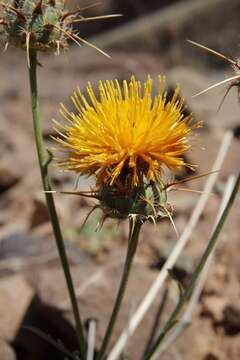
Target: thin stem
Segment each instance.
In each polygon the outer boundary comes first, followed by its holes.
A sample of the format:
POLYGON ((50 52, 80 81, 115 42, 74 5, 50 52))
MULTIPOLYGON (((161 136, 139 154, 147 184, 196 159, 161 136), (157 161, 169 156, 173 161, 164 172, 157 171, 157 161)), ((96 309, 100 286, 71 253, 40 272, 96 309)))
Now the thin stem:
POLYGON ((151 349, 153 343, 157 333, 161 319, 162 316, 165 309, 165 306, 167 302, 168 296, 168 287, 166 287, 164 291, 163 296, 158 307, 157 312, 154 318, 154 320, 148 339, 143 353, 142 360, 144 360, 146 355, 148 354, 151 349))
POLYGON ((125 292, 129 277, 131 267, 133 260, 137 247, 142 222, 138 218, 135 220, 130 220, 129 236, 128 243, 127 253, 126 257, 122 276, 119 288, 111 316, 106 332, 104 337, 103 342, 98 355, 97 360, 101 360, 103 359, 113 332, 114 326, 116 322, 125 292))
POLYGON ((228 202, 211 236, 207 246, 204 252, 200 261, 195 270, 187 287, 181 296, 179 301, 168 320, 156 341, 151 350, 145 358, 145 360, 154 359, 154 354, 170 329, 176 324, 178 316, 183 307, 188 300, 194 288, 199 276, 201 273, 209 257, 216 244, 218 237, 222 229, 226 219, 232 206, 237 195, 240 187, 240 173, 236 180, 235 184, 228 202))
POLYGON ((83 333, 83 329, 74 288, 64 244, 64 242, 59 223, 54 201, 52 193, 46 192, 47 191, 51 191, 51 187, 48 175, 48 169, 49 159, 46 157, 42 134, 38 93, 37 84, 37 54, 35 50, 30 50, 29 55, 30 62, 29 75, 31 95, 33 120, 35 139, 37 150, 39 164, 42 180, 42 182, 52 226, 61 263, 64 273, 66 281, 74 315, 81 359, 85 359, 85 342, 83 333))

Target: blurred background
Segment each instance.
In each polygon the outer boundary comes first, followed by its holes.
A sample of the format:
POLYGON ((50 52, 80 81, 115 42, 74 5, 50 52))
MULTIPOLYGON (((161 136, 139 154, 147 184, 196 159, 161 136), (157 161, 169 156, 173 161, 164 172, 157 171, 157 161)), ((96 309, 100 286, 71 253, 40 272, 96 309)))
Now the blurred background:
MULTIPOLYGON (((187 160, 197 165, 197 175, 210 171, 225 132, 232 129, 234 137, 211 196, 197 226, 192 233, 190 241, 174 268, 175 274, 185 285, 206 245, 220 202, 223 190, 229 175, 234 174, 239 170, 240 109, 236 87, 232 88, 218 112, 218 108, 228 88, 228 83, 196 98, 191 97, 211 85, 235 74, 234 70, 228 62, 188 43, 187 39, 201 43, 220 52, 233 59, 239 56, 239 24, 240 2, 236 0, 102 0, 96 4, 93 0, 67 1, 71 9, 80 7, 85 18, 107 14, 123 14, 117 18, 80 22, 78 35, 111 55, 110 60, 91 47, 71 45, 68 51, 58 57, 48 54, 39 55, 39 89, 44 137, 47 148, 53 146, 50 136, 54 134, 52 119, 61 119, 59 112, 60 101, 71 109, 70 95, 78 85, 83 91, 89 80, 95 88, 100 79, 129 79, 133 73, 143 81, 149 73, 155 80, 158 74, 166 75, 170 92, 179 83, 189 112, 193 112, 195 121, 202 120, 204 124, 194 139, 193 150, 186 155, 187 160)), ((1 54, 0 79, 0 301, 0 360, 64 359, 62 355, 47 344, 24 329, 25 325, 35 326, 61 340, 70 349, 75 349, 77 345, 72 325, 73 319, 63 276, 60 266, 42 191, 34 143, 28 82, 28 72, 25 53, 9 47, 7 52, 1 54)), ((87 329, 87 320, 92 317, 98 320, 96 342, 100 344, 111 311, 121 272, 125 253, 128 227, 126 222, 107 221, 100 232, 94 231, 102 214, 96 211, 82 228, 83 221, 95 202, 79 196, 55 195, 82 315, 87 329)), ((194 312, 193 323, 160 358, 165 360, 238 360, 240 356, 240 321, 239 214, 240 206, 238 198, 222 233, 204 290, 194 312)), ((177 241, 177 237, 170 223, 166 220, 154 227, 151 223, 144 226, 128 290, 112 342, 112 346, 127 323, 130 316, 148 290, 177 241)), ((163 294, 164 288, 129 343, 126 351, 126 359, 140 359, 146 345, 163 294)), ((174 222, 181 235, 198 200, 199 194, 179 192, 171 193, 171 203, 175 206, 174 222)), ((59 171, 52 165, 50 171, 54 190, 74 190, 77 176, 59 171)), ((177 299, 177 288, 171 281, 166 284, 168 291, 166 306, 162 321, 166 318, 177 299)), ((206 177, 187 184, 188 189, 202 190, 206 177)), ((78 189, 87 190, 93 183, 92 179, 79 178, 78 189)), ((181 171, 177 176, 178 180, 192 174, 181 171)))

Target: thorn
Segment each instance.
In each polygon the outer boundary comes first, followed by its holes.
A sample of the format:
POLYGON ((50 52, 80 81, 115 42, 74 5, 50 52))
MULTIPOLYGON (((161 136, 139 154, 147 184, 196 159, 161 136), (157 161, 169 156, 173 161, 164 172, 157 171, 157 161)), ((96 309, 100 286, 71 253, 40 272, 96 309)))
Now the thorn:
POLYGON ((100 0, 99 2, 97 2, 93 4, 85 6, 81 8, 77 8, 79 9, 71 12, 71 13, 69 12, 65 14, 63 14, 61 18, 60 17, 59 21, 62 21, 66 19, 66 17, 73 15, 75 15, 81 11, 88 10, 96 6, 101 4, 100 0))
POLYGON ((148 204, 149 204, 153 211, 154 216, 156 217, 157 215, 156 210, 154 206, 154 203, 151 202, 151 200, 146 198, 147 197, 141 196, 141 200, 142 200, 148 204))
POLYGON ((105 221, 109 216, 108 214, 104 214, 99 221, 96 227, 95 232, 99 232, 102 228, 105 221))
POLYGON ((85 225, 91 214, 98 208, 100 208, 100 205, 95 205, 89 212, 83 222, 80 228, 80 232, 85 225))
POLYGON ((219 172, 221 170, 216 170, 208 172, 198 175, 191 176, 181 180, 173 182, 165 186, 164 189, 165 191, 168 188, 173 186, 176 185, 190 181, 204 177, 212 174, 215 173, 219 172))
POLYGON ((155 227, 156 225, 156 221, 154 216, 152 215, 150 215, 146 218, 149 220, 151 220, 154 225, 155 227))
POLYGON ((63 33, 69 38, 75 42, 80 48, 81 46, 81 45, 73 36, 73 35, 66 31, 62 29, 62 28, 55 25, 54 26, 54 27, 63 33))
POLYGON ((98 47, 84 39, 80 37, 76 34, 72 35, 77 38, 77 39, 90 47, 94 48, 96 50, 108 58, 111 58, 111 56, 107 54, 107 53, 100 49, 98 47))
POLYGON ((208 193, 198 190, 186 188, 180 188, 176 187, 178 188, 173 188, 170 190, 177 191, 181 191, 194 193, 201 194, 214 195, 214 193, 208 193))
POLYGON ((201 91, 198 93, 194 95, 193 94, 193 98, 203 94, 210 90, 212 90, 212 89, 228 82, 233 80, 240 79, 240 75, 239 74, 224 80, 212 85, 206 89, 201 91))
POLYGON ((93 198, 99 200, 101 200, 101 197, 96 194, 98 193, 92 193, 88 194, 87 192, 71 191, 61 191, 58 193, 69 195, 77 195, 89 198, 93 198))
POLYGON ((76 19, 71 21, 71 24, 76 23, 88 21, 91 21, 105 19, 109 19, 124 16, 121 14, 108 14, 110 15, 97 16, 93 17, 89 17, 85 18, 86 17, 81 17, 80 19, 76 19))
POLYGON ((162 205, 162 206, 166 213, 172 225, 177 236, 178 239, 179 237, 179 233, 177 229, 171 214, 170 213, 165 205, 162 205))
POLYGON ((238 82, 236 81, 234 82, 231 84, 230 84, 223 97, 218 107, 217 111, 218 113, 223 104, 232 87, 237 86, 239 87, 240 83, 238 85, 238 82))
POLYGON ((76 15, 82 10, 78 9, 77 10, 70 12, 66 12, 65 14, 61 15, 61 18, 60 16, 59 21, 63 21, 62 22, 68 17, 76 15))
POLYGON ((188 41, 189 43, 205 50, 218 56, 222 58, 228 62, 236 66, 237 66, 237 62, 234 60, 228 57, 221 53, 216 51, 201 44, 194 41, 190 40, 187 39, 187 43, 188 41))
POLYGON ((86 7, 79 8, 79 10, 83 11, 88 10, 94 7, 101 5, 101 1, 99 1, 92 4, 84 6, 86 7))
POLYGON ((48 191, 43 191, 46 193, 51 193, 56 194, 56 193, 60 194, 71 195, 78 195, 89 198, 96 198, 97 200, 101 200, 100 197, 94 196, 94 193, 93 195, 89 195, 87 191, 86 193, 84 192, 72 192, 62 191, 50 190, 48 191))

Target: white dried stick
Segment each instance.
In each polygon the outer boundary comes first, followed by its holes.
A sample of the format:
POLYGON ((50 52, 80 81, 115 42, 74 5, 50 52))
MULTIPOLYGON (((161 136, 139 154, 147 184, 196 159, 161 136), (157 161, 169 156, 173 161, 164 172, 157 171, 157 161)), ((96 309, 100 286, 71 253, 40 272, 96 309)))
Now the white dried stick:
MULTIPOLYGON (((205 266, 199 278, 199 280, 192 294, 188 305, 182 317, 182 318, 173 331, 168 337, 166 341, 162 344, 153 356, 153 360, 159 359, 161 354, 163 354, 176 339, 184 330, 187 326, 191 324, 193 312, 199 300, 202 291, 205 284, 209 268, 211 263, 213 259, 214 251, 209 257, 205 266)), ((211 234, 213 234, 220 218, 221 218, 223 212, 227 204, 232 192, 235 183, 236 177, 232 175, 228 179, 224 192, 220 208, 217 214, 216 218, 211 234)))

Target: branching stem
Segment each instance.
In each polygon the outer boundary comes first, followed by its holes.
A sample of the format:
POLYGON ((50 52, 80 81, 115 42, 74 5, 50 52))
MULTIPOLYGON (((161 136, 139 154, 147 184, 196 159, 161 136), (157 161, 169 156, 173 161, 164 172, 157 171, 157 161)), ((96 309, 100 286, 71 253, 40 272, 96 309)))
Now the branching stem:
POLYGON ((68 261, 65 249, 63 237, 59 223, 55 205, 53 195, 51 192, 51 187, 48 175, 48 166, 51 159, 51 153, 48 158, 46 155, 43 139, 41 126, 39 101, 37 83, 37 55, 36 51, 30 49, 29 54, 30 65, 29 70, 29 75, 31 96, 33 120, 35 139, 37 150, 38 158, 42 181, 51 222, 55 238, 58 251, 65 277, 70 298, 76 325, 76 329, 81 359, 86 359, 85 343, 82 324, 79 311, 72 278, 68 261))

